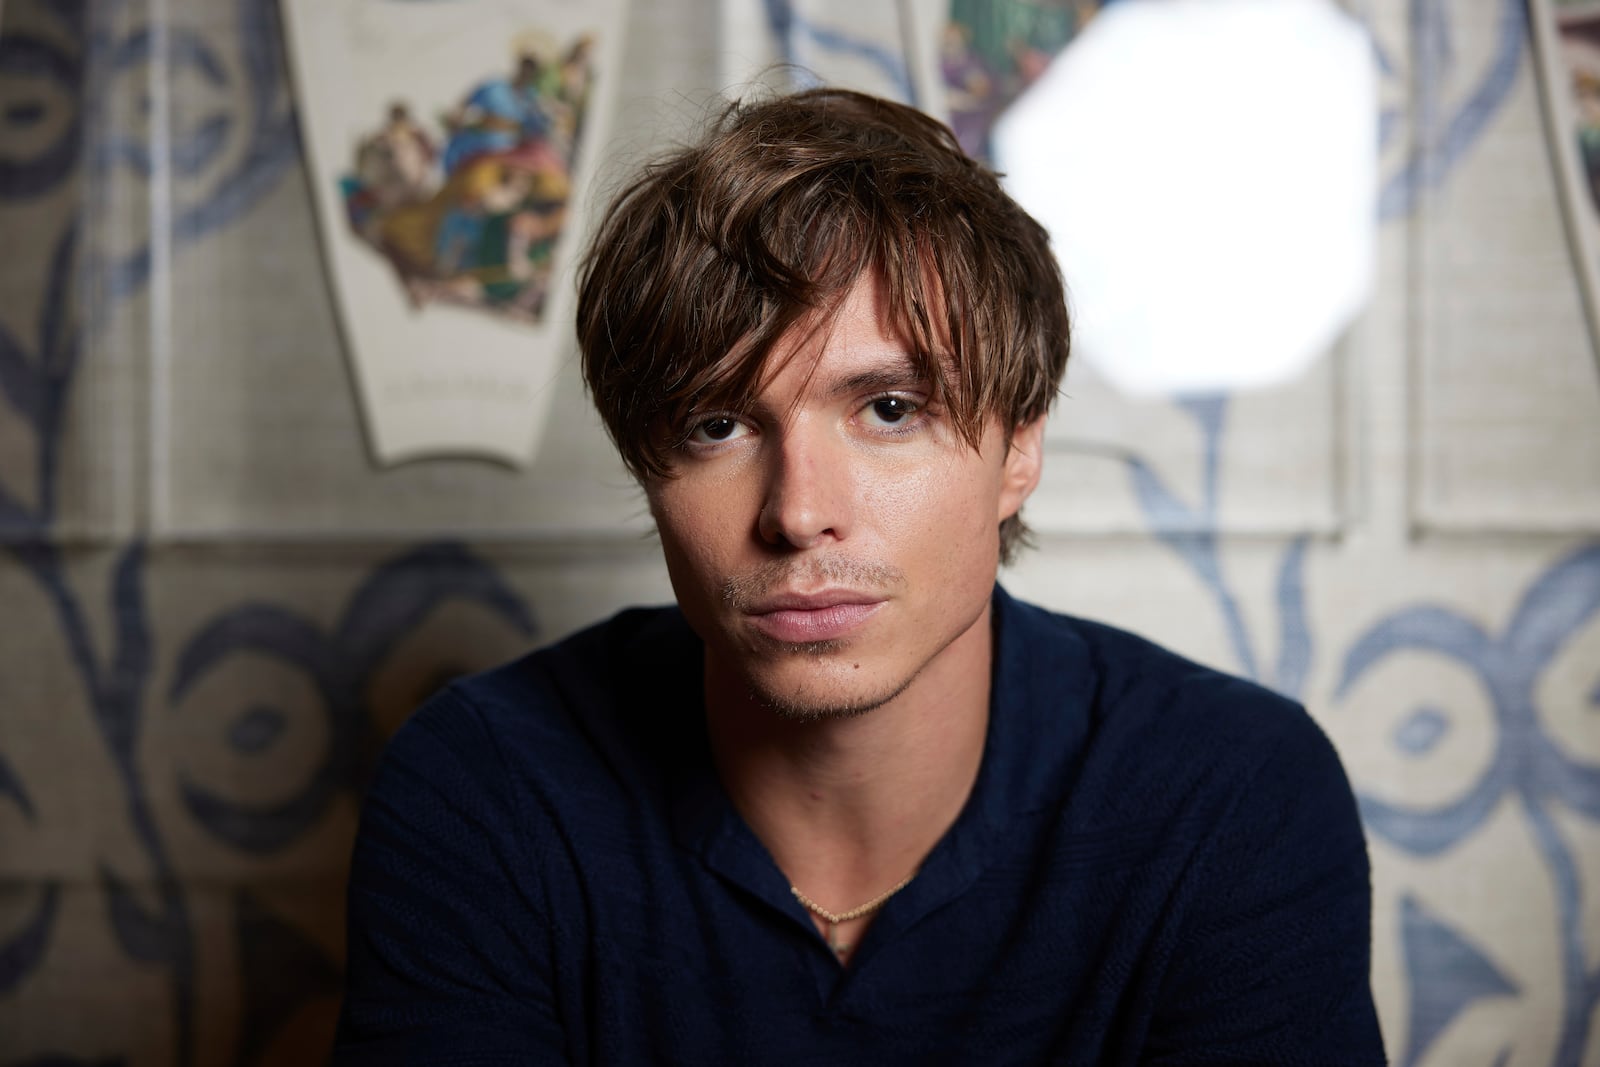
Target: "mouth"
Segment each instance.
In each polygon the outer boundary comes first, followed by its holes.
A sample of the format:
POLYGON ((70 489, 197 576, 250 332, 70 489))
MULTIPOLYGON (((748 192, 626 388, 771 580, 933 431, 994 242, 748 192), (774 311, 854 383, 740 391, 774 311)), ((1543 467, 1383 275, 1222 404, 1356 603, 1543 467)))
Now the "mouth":
POLYGON ((881 595, 841 590, 807 594, 785 593, 764 597, 745 610, 746 616, 757 630, 772 640, 789 644, 806 644, 840 639, 861 626, 887 602, 881 595))

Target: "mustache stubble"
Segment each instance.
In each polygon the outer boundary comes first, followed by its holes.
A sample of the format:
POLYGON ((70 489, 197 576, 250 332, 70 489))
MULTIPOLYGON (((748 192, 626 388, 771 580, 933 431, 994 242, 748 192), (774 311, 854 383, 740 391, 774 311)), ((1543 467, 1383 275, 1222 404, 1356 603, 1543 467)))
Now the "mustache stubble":
POLYGON ((776 559, 725 580, 722 591, 723 600, 737 610, 746 611, 777 589, 794 586, 839 585, 866 592, 892 591, 905 583, 904 573, 898 568, 886 562, 825 555, 800 558, 776 559))

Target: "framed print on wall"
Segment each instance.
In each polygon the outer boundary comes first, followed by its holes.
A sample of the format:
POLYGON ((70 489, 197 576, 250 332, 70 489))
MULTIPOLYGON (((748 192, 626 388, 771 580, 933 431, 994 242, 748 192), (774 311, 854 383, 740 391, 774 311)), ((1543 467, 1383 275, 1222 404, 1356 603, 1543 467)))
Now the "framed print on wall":
POLYGON ((573 262, 584 191, 601 143, 626 11, 626 0, 282 0, 300 120, 326 261, 373 458, 381 465, 437 456, 479 456, 518 466, 531 460, 539 446, 558 360, 570 347, 573 262))

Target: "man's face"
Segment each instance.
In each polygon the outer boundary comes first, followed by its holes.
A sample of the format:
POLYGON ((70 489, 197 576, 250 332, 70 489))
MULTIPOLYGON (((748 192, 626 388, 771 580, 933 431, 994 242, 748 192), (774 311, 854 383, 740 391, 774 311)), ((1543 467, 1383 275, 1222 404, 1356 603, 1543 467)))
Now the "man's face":
POLYGON ((679 605, 707 647, 708 693, 720 685, 739 686, 762 703, 798 718, 855 713, 880 705, 915 684, 937 686, 941 673, 988 661, 988 606, 997 567, 999 522, 1015 512, 1037 482, 1042 420, 1018 429, 1009 442, 997 421, 987 426, 977 451, 961 438, 915 372, 902 341, 884 332, 884 302, 875 277, 858 282, 829 327, 798 326, 770 355, 775 372, 749 411, 698 412, 686 443, 673 454, 674 477, 651 480, 646 487, 679 605))

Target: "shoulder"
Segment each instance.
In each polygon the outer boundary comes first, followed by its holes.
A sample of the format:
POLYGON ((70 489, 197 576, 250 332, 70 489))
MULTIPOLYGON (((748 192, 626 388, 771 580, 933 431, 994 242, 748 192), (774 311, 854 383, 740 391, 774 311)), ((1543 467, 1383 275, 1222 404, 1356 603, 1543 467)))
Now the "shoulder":
POLYGON ((630 733, 624 721, 647 679, 659 694, 688 687, 692 679, 678 678, 685 656, 684 649, 696 640, 675 608, 633 608, 505 664, 452 681, 417 709, 390 740, 383 760, 440 769, 444 763, 458 763, 506 779, 549 778, 600 761, 630 733))
POLYGON ((1382 1062, 1382 1048, 1368 986, 1370 931, 1370 868, 1356 802, 1334 748, 1301 704, 1260 685, 1208 668, 1121 629, 1009 601, 1002 616, 1035 665, 1034 700, 1055 716, 1077 722, 1078 740, 1066 773, 1058 846, 1066 856, 1105 855, 1103 840, 1117 841, 1115 874, 1138 869, 1117 899, 1159 901, 1146 914, 1158 915, 1165 972, 1145 1051, 1155 1058, 1203 1056, 1207 1062, 1298 1062, 1307 1047, 1322 1050, 1327 1062, 1382 1062))
MULTIPOLYGON (((597 712, 625 700, 640 672, 658 676, 672 666, 675 650, 694 638, 675 607, 633 608, 502 665, 452 681, 441 691, 442 703, 471 704, 491 727, 503 728, 527 722, 544 723, 597 712)), ((418 717, 428 718, 435 700, 418 711, 418 717)))
MULTIPOLYGON (((626 714, 640 703, 635 694, 654 671, 649 661, 672 656, 686 628, 675 610, 633 610, 492 670, 459 679, 435 693, 397 730, 384 749, 364 801, 352 868, 352 902, 363 892, 376 900, 417 879, 425 867, 428 881, 473 897, 494 896, 508 909, 519 892, 541 899, 552 890, 549 877, 572 866, 551 858, 592 841, 615 839, 615 825, 651 806, 664 766, 671 764, 674 750, 640 737, 626 714)), ((663 693, 675 683, 658 677, 653 682, 663 693)))
POLYGON ((1269 789, 1278 785, 1272 767, 1288 768, 1341 801, 1350 794, 1337 754, 1319 726, 1299 702, 1254 682, 1193 661, 1137 634, 1100 622, 1053 612, 1006 596, 1001 620, 1028 649, 1027 657, 1037 675, 1032 689, 1048 703, 1065 704, 1084 719, 1085 761, 1109 765, 1107 773, 1177 789, 1206 782, 1214 789, 1233 794, 1250 786, 1269 789))
POLYGON ((1089 646, 1102 680, 1101 714, 1147 720, 1167 731, 1200 731, 1215 745, 1260 751, 1306 742, 1321 734, 1301 703, 1258 683, 1196 662, 1143 637, 1103 623, 1086 620, 1072 620, 1078 632, 1089 646))
POLYGON ((1274 744, 1307 731, 1320 732, 1298 702, 1255 682, 1200 664, 1137 634, 1100 622, 1053 611, 1015 599, 1002 591, 998 595, 1002 636, 1011 669, 1032 672, 1037 698, 1082 704, 1096 727, 1144 728, 1158 726, 1164 731, 1201 727, 1220 742, 1244 743, 1251 747, 1274 744))

